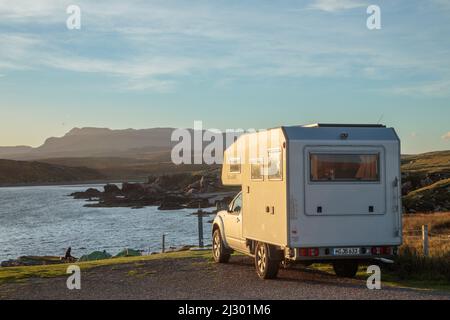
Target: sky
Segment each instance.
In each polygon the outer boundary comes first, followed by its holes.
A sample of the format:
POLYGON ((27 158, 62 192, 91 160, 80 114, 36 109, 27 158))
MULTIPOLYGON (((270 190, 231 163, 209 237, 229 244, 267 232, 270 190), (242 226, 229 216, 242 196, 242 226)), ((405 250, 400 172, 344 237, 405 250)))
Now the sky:
POLYGON ((376 0, 279 0, 190 0, 138 1, 32 0, 10 1, 0 0, 0 146, 26 145, 39 146, 50 136, 62 136, 73 127, 145 128, 158 127, 192 127, 195 120, 203 121, 204 128, 264 128, 321 122, 344 123, 381 123, 396 128, 402 140, 403 154, 450 149, 450 0, 415 1, 409 0, 388 1, 376 0), (381 13, 381 29, 369 30, 366 25, 368 5, 378 5, 381 13), (66 22, 70 15, 65 11, 69 5, 78 5, 81 11, 81 29, 67 29, 66 22))

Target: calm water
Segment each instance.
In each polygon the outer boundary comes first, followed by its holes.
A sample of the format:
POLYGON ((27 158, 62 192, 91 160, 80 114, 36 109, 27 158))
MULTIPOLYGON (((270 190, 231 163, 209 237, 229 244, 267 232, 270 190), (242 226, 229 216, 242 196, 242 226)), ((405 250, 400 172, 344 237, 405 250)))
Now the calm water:
MULTIPOLYGON (((125 248, 130 248, 148 251, 161 251, 161 235, 166 232, 166 246, 198 245, 197 216, 189 215, 196 210, 188 209, 169 211, 158 211, 156 207, 149 207, 141 209, 117 208, 87 208, 82 206, 87 203, 83 200, 75 200, 67 195, 76 191, 82 191, 90 187, 95 187, 102 191, 102 185, 78 185, 74 186, 48 186, 0 188, 0 261, 25 255, 63 255, 68 246, 72 246, 72 254, 77 257, 95 250, 105 250, 114 255, 125 248)), ((214 216, 204 217, 204 227, 205 243, 210 243, 210 232, 211 224, 206 222, 214 216)))

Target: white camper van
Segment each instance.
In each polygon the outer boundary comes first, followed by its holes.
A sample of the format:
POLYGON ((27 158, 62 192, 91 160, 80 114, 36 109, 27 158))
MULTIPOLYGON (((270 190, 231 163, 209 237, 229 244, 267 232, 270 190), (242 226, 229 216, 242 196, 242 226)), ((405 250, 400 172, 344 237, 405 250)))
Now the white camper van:
POLYGON ((358 263, 375 259, 386 260, 395 255, 402 240, 400 173, 400 141, 394 129, 379 125, 349 125, 315 124, 316 125, 282 127, 254 133, 244 134, 225 150, 222 172, 223 185, 241 186, 241 191, 228 206, 219 211, 213 223, 213 255, 216 262, 227 263, 231 253, 235 251, 254 257, 257 274, 263 279, 276 277, 280 263, 298 262, 308 264, 315 262, 331 262, 338 276, 352 277, 357 273, 358 263))

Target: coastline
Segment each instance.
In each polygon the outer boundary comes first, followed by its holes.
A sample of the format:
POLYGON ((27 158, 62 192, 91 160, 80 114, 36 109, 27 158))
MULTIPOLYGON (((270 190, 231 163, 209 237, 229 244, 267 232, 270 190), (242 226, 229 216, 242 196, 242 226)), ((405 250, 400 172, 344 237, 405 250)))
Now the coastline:
POLYGON ((146 180, 139 181, 135 180, 126 181, 128 180, 120 180, 116 179, 106 180, 87 180, 60 182, 41 182, 19 183, 0 183, 0 188, 26 187, 54 186, 66 186, 87 185, 110 184, 120 184, 124 182, 137 183, 142 183, 146 180))

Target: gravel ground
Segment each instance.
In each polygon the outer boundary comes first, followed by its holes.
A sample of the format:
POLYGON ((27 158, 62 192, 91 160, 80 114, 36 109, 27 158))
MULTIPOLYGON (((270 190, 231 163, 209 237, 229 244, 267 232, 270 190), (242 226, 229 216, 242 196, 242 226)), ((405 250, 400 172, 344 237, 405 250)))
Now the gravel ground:
POLYGON ((323 272, 299 268, 280 270, 278 280, 260 280, 255 273, 252 260, 248 257, 236 256, 231 259, 229 264, 215 264, 202 258, 196 258, 153 260, 130 264, 99 267, 83 271, 81 277, 81 290, 67 290, 66 285, 66 277, 46 278, 33 278, 21 283, 6 283, 0 286, 0 299, 203 299, 358 299, 450 299, 450 293, 422 290, 402 289, 385 286, 380 290, 368 290, 365 285, 365 281, 339 278, 323 272))

